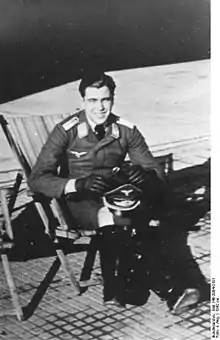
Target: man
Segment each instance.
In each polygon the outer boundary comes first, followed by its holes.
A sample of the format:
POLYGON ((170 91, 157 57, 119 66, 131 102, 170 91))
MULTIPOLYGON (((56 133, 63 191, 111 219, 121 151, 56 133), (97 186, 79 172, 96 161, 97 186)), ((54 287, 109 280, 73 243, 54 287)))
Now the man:
MULTIPOLYGON (((104 283, 104 303, 116 303, 119 306, 124 306, 123 292, 124 286, 122 275, 115 273, 117 260, 121 256, 120 251, 123 240, 122 226, 131 224, 137 225, 137 220, 142 227, 146 229, 150 216, 150 209, 142 208, 136 216, 135 224, 132 219, 114 215, 110 210, 103 206, 101 198, 104 193, 113 188, 113 169, 122 167, 128 181, 132 184, 143 189, 146 197, 145 203, 152 207, 151 201, 156 202, 162 194, 164 186, 159 166, 153 157, 143 137, 135 125, 112 113, 114 99, 115 83, 111 77, 101 72, 95 72, 85 75, 81 81, 79 89, 83 102, 83 109, 57 125, 52 132, 42 150, 29 179, 29 185, 32 190, 50 197, 66 198, 68 206, 75 221, 86 229, 96 229, 100 240, 100 252, 101 266, 104 283), (124 159, 128 155, 132 165, 124 167, 124 159)), ((172 303, 172 307, 183 302, 190 304, 198 301, 198 291, 194 289, 190 292, 182 289, 172 303)))

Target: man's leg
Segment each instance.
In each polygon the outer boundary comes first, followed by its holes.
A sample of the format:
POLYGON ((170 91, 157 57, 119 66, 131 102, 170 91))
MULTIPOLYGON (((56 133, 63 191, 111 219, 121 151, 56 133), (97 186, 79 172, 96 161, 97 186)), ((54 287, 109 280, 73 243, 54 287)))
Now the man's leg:
POLYGON ((95 230, 99 228, 98 221, 97 217, 99 209, 101 208, 102 204, 101 202, 93 200, 83 199, 84 200, 71 201, 67 201, 69 211, 75 222, 73 226, 73 228, 78 228, 86 230, 95 230))
POLYGON ((98 233, 100 240, 100 256, 101 266, 104 283, 104 302, 114 303, 120 307, 125 306, 123 295, 124 287, 124 270, 122 267, 122 263, 123 253, 125 249, 124 246, 124 227, 129 224, 130 224, 130 220, 121 216, 116 216, 112 213, 106 207, 102 207, 98 213, 98 220, 99 228, 98 233))
POLYGON ((119 259, 120 236, 118 232, 114 226, 110 225, 111 226, 105 226, 100 229, 98 234, 99 242, 100 260, 101 268, 104 284, 103 292, 103 296, 104 302, 110 301, 114 299, 118 299, 118 293, 117 295, 118 287, 117 267, 118 257, 119 259))
POLYGON ((147 264, 143 249, 137 234, 135 228, 131 227, 126 229, 124 229, 121 234, 121 244, 119 256, 119 262, 118 273, 120 280, 120 284, 118 287, 119 291, 118 293, 126 303, 134 305, 142 305, 147 302, 148 298, 150 294, 149 287, 149 273, 147 269, 147 264))
POLYGON ((117 281, 116 272, 116 267, 118 256, 118 251, 119 237, 114 225, 114 221, 113 216, 107 208, 102 206, 102 204, 98 202, 90 200, 77 201, 79 202, 72 201, 68 202, 68 204, 71 213, 76 222, 79 224, 81 229, 90 230, 96 230, 97 234, 97 243, 100 255, 100 263, 104 286, 103 290, 104 298, 104 302, 113 300, 116 296, 117 281))

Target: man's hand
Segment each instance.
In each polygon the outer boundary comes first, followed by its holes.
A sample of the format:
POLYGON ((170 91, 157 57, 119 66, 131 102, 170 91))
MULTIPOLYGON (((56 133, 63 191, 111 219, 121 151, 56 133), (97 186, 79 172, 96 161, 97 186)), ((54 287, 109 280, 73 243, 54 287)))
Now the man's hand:
POLYGON ((88 191, 92 191, 90 192, 96 193, 100 195, 107 191, 109 189, 109 185, 106 182, 101 176, 95 175, 89 175, 89 176, 77 179, 76 178, 75 187, 77 192, 88 191))
POLYGON ((126 173, 128 177, 129 182, 134 185, 138 186, 144 183, 146 179, 146 171, 139 165, 131 165, 126 168, 126 173))

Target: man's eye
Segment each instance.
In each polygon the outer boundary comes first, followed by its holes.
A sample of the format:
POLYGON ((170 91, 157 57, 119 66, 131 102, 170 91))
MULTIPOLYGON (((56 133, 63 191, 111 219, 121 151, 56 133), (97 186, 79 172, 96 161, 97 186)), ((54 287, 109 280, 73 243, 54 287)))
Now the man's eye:
MULTIPOLYGON (((90 98, 86 100, 88 101, 88 102, 92 104, 95 104, 99 102, 99 100, 98 100, 94 98, 90 98)), ((103 98, 100 102, 102 103, 106 103, 111 101, 111 98, 109 97, 105 98, 103 98)))

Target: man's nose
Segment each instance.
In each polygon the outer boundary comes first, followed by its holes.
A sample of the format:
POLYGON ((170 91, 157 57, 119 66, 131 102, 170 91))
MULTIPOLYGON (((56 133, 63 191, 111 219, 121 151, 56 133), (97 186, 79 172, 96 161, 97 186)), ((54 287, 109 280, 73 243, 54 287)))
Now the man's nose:
POLYGON ((104 106, 103 101, 99 100, 101 101, 96 102, 98 103, 98 107, 100 111, 104 110, 104 106))

